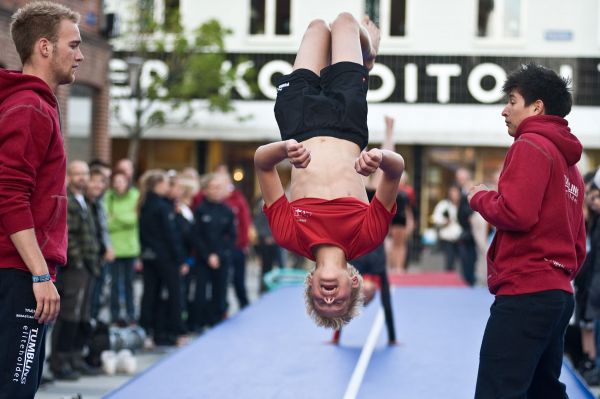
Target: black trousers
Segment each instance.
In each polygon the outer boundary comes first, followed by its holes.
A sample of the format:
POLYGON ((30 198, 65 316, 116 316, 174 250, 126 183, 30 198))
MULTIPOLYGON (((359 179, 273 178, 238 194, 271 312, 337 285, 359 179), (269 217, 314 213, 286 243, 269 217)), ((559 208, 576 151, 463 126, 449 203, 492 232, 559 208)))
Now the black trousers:
POLYGON ((457 242, 448 241, 444 240, 440 240, 440 244, 442 249, 444 253, 445 261, 445 271, 451 271, 455 269, 455 264, 454 266, 455 261, 459 256, 459 248, 457 242))
POLYGON ((181 287, 180 275, 178 266, 169 261, 153 260, 144 260, 143 280, 144 286, 141 308, 140 325, 148 331, 150 335, 155 338, 162 335, 175 336, 185 333, 182 320, 181 287), (161 299, 161 292, 164 287, 168 293, 166 301, 166 308, 165 317, 157 317, 161 299))
MULTIPOLYGON (((261 292, 266 292, 266 287, 264 283, 264 275, 271 271, 275 262, 278 261, 278 257, 280 249, 277 244, 273 243, 267 243, 264 238, 260 238, 259 243, 256 249, 257 253, 260 257, 261 261, 261 271, 260 288, 261 292)), ((283 267, 282 264, 278 266, 283 267)))
POLYGON ((568 399, 565 387, 559 380, 563 358, 564 336, 566 327, 573 312, 574 302, 573 295, 557 289, 535 293, 510 296, 497 296, 490 310, 490 315, 485 331, 481 348, 479 369, 475 395, 475 399, 492 399, 496 398, 511 399, 568 399))
POLYGON ((197 329, 207 326, 212 326, 223 320, 227 311, 227 280, 230 268, 230 263, 222 259, 220 267, 214 270, 199 260, 197 264, 197 282, 193 309, 194 315, 194 328, 197 329))
POLYGON ((469 286, 473 286, 475 283, 475 266, 477 258, 476 246, 474 241, 472 239, 468 239, 463 241, 462 240, 458 242, 458 252, 461 262, 461 272, 462 276, 465 281, 469 286))
POLYGON ((249 302, 247 296, 247 292, 245 283, 246 275, 246 255, 243 250, 235 248, 232 252, 232 257, 231 261, 233 270, 233 284, 237 300, 240 308, 243 308, 247 306, 249 302))
POLYGON ((15 269, 0 269, 0 399, 18 399, 33 398, 40 384, 45 354, 45 343, 46 325, 40 324, 33 318, 36 307, 36 302, 33 292, 31 274, 27 272, 15 269))

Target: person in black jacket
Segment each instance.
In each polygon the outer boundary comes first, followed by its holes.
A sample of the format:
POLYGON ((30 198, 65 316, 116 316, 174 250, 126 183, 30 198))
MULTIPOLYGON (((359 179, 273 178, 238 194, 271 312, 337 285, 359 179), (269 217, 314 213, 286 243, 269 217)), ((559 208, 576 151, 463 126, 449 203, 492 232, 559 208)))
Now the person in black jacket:
POLYGON ((197 283, 194 307, 196 329, 201 329, 206 326, 211 326, 222 320, 226 315, 227 307, 226 298, 227 278, 231 262, 231 254, 236 241, 235 217, 232 211, 223 202, 227 194, 226 189, 226 183, 220 174, 210 174, 203 180, 202 188, 205 200, 197 207, 194 217, 195 222, 193 238, 196 260, 197 283), (211 286, 210 302, 207 296, 207 286, 211 286))
POLYGON ((141 248, 142 252, 144 289, 141 309, 140 324, 154 340, 157 345, 174 345, 178 343, 177 339, 185 333, 181 317, 182 312, 180 274, 185 274, 189 271, 189 267, 185 262, 184 255, 177 240, 174 209, 165 196, 169 190, 169 181, 166 173, 161 170, 150 170, 145 173, 140 180, 140 194, 138 206, 141 248), (167 315, 165 319, 155 317, 162 291, 168 294, 167 304, 167 315))
POLYGON ((175 224, 178 244, 180 245, 187 263, 190 267, 190 272, 181 278, 182 306, 183 319, 187 329, 191 330, 194 322, 192 312, 189 311, 193 306, 193 297, 195 290, 197 273, 191 272, 195 266, 193 254, 194 250, 193 245, 193 235, 194 215, 191 206, 194 193, 198 191, 198 183, 197 178, 191 178, 169 170, 170 188, 168 197, 175 212, 175 224))
POLYGON ((594 369, 583 374, 584 378, 589 385, 600 386, 600 354, 598 349, 600 346, 600 336, 599 332, 600 326, 600 188, 593 183, 591 183, 586 194, 586 201, 589 206, 588 237, 589 249, 584 266, 587 268, 586 273, 588 274, 586 303, 584 307, 584 314, 581 318, 585 320, 593 320, 595 330, 595 339, 596 357, 594 360, 595 365, 594 369))

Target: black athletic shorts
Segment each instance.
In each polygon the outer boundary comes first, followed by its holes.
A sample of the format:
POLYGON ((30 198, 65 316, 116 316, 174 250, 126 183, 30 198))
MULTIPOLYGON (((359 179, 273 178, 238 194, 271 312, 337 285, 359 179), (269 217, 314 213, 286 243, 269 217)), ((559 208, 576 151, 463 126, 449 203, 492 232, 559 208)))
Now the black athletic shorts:
POLYGON ((407 221, 406 216, 406 207, 409 201, 406 193, 402 192, 398 192, 396 198, 397 211, 392 219, 391 224, 392 225, 406 226, 407 221))
POLYGON ((281 77, 277 83, 277 97, 274 109, 282 140, 295 139, 299 142, 318 136, 330 136, 351 141, 357 144, 361 149, 365 148, 368 142, 367 111, 366 95, 368 88, 368 72, 364 66, 353 62, 340 62, 322 69, 320 77, 308 69, 297 69, 290 74, 281 77))

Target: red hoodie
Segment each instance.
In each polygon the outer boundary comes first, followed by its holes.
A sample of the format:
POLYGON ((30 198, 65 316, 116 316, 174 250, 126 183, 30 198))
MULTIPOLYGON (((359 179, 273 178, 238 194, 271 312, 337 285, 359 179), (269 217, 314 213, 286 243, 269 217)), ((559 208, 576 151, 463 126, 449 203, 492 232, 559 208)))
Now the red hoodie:
POLYGON ((34 227, 38 243, 48 264, 50 274, 55 276, 56 266, 66 264, 67 231, 66 218, 66 157, 60 127, 58 108, 56 97, 45 82, 35 76, 0 69, 0 268, 15 268, 29 271, 10 239, 10 234, 34 227))
POLYGON ((488 285, 491 293, 498 295, 515 295, 557 289, 573 293, 571 282, 585 259, 585 229, 582 211, 584 188, 581 176, 575 165, 581 156, 582 146, 576 137, 571 133, 566 120, 557 116, 544 115, 529 117, 522 121, 517 130, 514 142, 507 153, 498 185, 498 191, 481 191, 471 199, 470 206, 498 229, 488 252, 488 285))

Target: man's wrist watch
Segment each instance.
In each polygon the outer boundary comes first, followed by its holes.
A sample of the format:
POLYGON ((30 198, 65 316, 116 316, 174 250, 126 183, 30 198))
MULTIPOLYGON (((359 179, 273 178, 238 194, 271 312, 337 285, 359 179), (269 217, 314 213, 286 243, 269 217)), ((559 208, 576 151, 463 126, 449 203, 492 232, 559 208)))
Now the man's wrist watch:
POLYGON ((51 277, 49 273, 45 273, 47 274, 39 275, 32 275, 32 279, 33 283, 36 283, 50 281, 51 279, 51 277))

